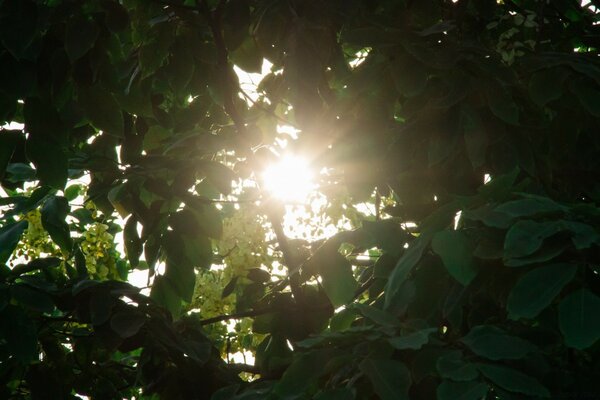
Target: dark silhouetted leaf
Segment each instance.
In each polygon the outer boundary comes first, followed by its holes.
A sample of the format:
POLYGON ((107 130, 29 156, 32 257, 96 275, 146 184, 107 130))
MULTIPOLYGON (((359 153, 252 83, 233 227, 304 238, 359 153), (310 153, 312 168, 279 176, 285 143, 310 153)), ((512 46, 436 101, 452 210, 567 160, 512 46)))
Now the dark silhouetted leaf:
POLYGON ((475 327, 465 336, 461 340, 472 351, 478 355, 492 360, 509 359, 518 359, 522 358, 529 353, 538 349, 534 345, 516 336, 512 336, 506 333, 502 330, 492 325, 481 325, 475 327))
POLYGON ((98 27, 94 21, 84 16, 76 16, 70 20, 66 27, 65 48, 67 54, 71 62, 74 62, 86 54, 94 45, 99 33, 98 27))
POLYGON ((442 356, 437 360, 436 365, 437 370, 442 378, 447 378, 456 381, 473 381, 479 374, 475 364, 465 362, 462 358, 462 352, 457 350, 442 356))
POLYGON ((418 350, 429 341, 429 335, 436 331, 436 328, 430 328, 415 332, 402 336, 392 338, 387 340, 391 346, 398 350, 402 350, 409 349, 418 350))
POLYGON ((361 371, 368 377, 372 384, 374 392, 383 400, 397 400, 408 399, 408 391, 411 384, 411 380, 410 373, 404 364, 400 361, 384 359, 365 359, 359 366, 361 371))
POLYGON ((8 224, 0 228, 0 264, 6 263, 19 242, 22 235, 25 230, 28 226, 28 221, 20 221, 14 223, 8 224))
POLYGON ((107 134, 119 137, 124 137, 124 122, 120 107, 112 94, 106 89, 98 84, 92 87, 80 87, 78 97, 79 103, 84 110, 86 115, 95 127, 107 134))
POLYGON ((562 263, 543 266, 530 271, 519 280, 512 290, 508 298, 507 308, 510 319, 529 318, 534 318, 551 303, 554 298, 559 294, 563 287, 573 279, 577 270, 576 266, 572 264, 562 263))
POLYGON ((470 242, 461 231, 451 231, 447 230, 438 233, 433 237, 432 244, 432 250, 441 257, 445 267, 452 276, 463 285, 468 285, 474 279, 477 274, 472 255, 473 250, 470 242))
POLYGON ((532 396, 545 397, 550 397, 550 393, 547 388, 540 384, 537 380, 522 373, 514 369, 502 366, 487 364, 478 364, 477 366, 481 373, 492 382, 500 387, 513 392, 520 393, 532 396))
POLYGON ((70 210, 68 202, 64 197, 55 196, 46 200, 41 211, 41 218, 43 227, 50 235, 52 239, 64 252, 69 253, 71 252, 73 246, 73 242, 70 236, 69 226, 65 220, 66 217, 70 210))
POLYGON ((585 349, 593 345, 600 339, 600 298, 588 289, 582 288, 567 296, 559 303, 559 325, 567 346, 581 350, 585 349))
POLYGON ((475 381, 455 382, 445 380, 437 387, 437 400, 482 400, 489 390, 488 385, 482 382, 475 381))
POLYGON ((110 323, 111 328, 122 338, 128 338, 138 333, 142 326, 145 324, 146 318, 143 313, 133 310, 129 310, 125 311, 116 312, 111 318, 110 323))

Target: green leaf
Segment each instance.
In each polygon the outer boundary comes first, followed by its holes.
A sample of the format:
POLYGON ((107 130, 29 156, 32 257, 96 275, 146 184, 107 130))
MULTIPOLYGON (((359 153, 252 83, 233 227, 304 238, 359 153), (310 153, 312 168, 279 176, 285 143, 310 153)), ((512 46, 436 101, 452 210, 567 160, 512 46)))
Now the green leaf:
POLYGON ((43 137, 34 136, 27 141, 26 146, 27 157, 32 161, 36 168, 36 176, 43 184, 56 189, 62 190, 66 184, 68 177, 68 158, 63 149, 53 141, 50 141, 43 137))
POLYGON ((500 387, 512 392, 521 393, 532 396, 543 397, 550 397, 550 393, 547 388, 542 385, 535 379, 511 368, 488 364, 477 364, 477 367, 484 376, 500 387))
POLYGON ((2 180, 5 174, 5 170, 8 165, 19 140, 22 135, 19 131, 0 130, 0 180, 2 180))
POLYGON ((69 253, 71 252, 73 246, 73 242, 70 236, 69 226, 66 222, 65 219, 70 210, 69 204, 65 197, 53 196, 46 200, 41 210, 41 219, 43 227, 50 235, 52 239, 64 252, 69 253))
POLYGON ((54 309, 54 303, 52 297, 39 289, 28 286, 24 284, 16 284, 11 287, 11 294, 14 300, 26 307, 44 313, 51 313, 54 309))
POLYGON ((541 247, 545 239, 561 231, 562 227, 558 221, 538 222, 527 220, 521 220, 514 224, 509 230, 506 235, 504 245, 505 259, 524 257, 533 253, 541 247))
POLYGON ((485 383, 476 381, 456 382, 445 380, 437 387, 437 400, 482 400, 489 391, 489 386, 485 383))
POLYGON ((600 337, 600 298, 588 289, 582 288, 572 293, 563 299, 559 305, 559 326, 566 342, 567 346, 581 350, 585 349, 595 344, 600 337))
POLYGON ((567 69, 563 68, 545 68, 533 74, 530 79, 529 84, 529 93, 532 99, 538 106, 543 107, 548 103, 561 97, 563 90, 562 86, 569 74, 567 69))
POLYGON ((508 90, 499 84, 495 84, 489 86, 486 92, 488 104, 493 114, 505 122, 512 125, 518 125, 519 121, 519 108, 512 98, 508 90))
POLYGON ((396 316, 378 308, 374 306, 369 305, 360 303, 355 303, 351 305, 351 308, 358 310, 362 315, 374 322, 382 326, 386 326, 393 327, 399 326, 399 320, 396 316))
POLYGON ((411 97, 417 95, 423 91, 427 83, 428 76, 424 65, 423 65, 406 53, 394 59, 390 66, 392 78, 398 92, 401 96, 411 97))
POLYGON ((436 365, 437 370, 442 378, 447 378, 456 381, 471 381, 477 378, 479 374, 475 364, 465 362, 462 358, 462 352, 458 350, 449 353, 438 358, 436 365))
POLYGON ((27 0, 6 0, 2 2, 0 10, 0 38, 5 48, 12 54, 14 58, 19 59, 26 51, 32 42, 38 32, 38 8, 34 2, 27 0))
POLYGON ((0 313, 0 319, 3 321, 11 321, 7 323, 0 324, 0 337, 5 341, 8 352, 20 363, 26 364, 32 361, 40 360, 37 345, 37 330, 35 324, 21 308, 14 305, 8 304, 0 313))
POLYGON ((263 60, 262 54, 257 46, 254 38, 250 36, 236 49, 231 54, 231 60, 236 66, 249 73, 261 73, 263 60))
POLYGON ((141 312, 134 310, 128 310, 126 311, 119 311, 114 314, 113 315, 110 321, 110 327, 122 338, 128 338, 137 334, 146 321, 145 315, 141 312))
POLYGON ((438 330, 435 328, 428 328, 406 335, 387 339, 391 346, 398 350, 402 350, 409 349, 418 350, 429 341, 429 335, 438 330))
POLYGON ((195 67, 194 65, 195 61, 193 56, 194 49, 191 43, 188 42, 183 39, 179 39, 175 43, 172 50, 172 54, 168 65, 169 83, 175 92, 180 92, 185 90, 193 75, 195 67))
POLYGON ((326 390, 315 395, 314 400, 354 400, 356 395, 355 389, 346 387, 344 388, 340 388, 336 389, 326 390))
POLYGON ((513 217, 524 217, 542 214, 562 212, 566 211, 566 208, 548 198, 542 197, 532 197, 506 202, 495 208, 495 211, 503 213, 513 217))
POLYGON ((169 49, 174 39, 174 33, 173 24, 163 22, 153 25, 150 32, 152 39, 148 41, 140 48, 139 55, 139 62, 143 72, 142 79, 152 74, 163 65, 169 53, 169 49))
POLYGON ((474 279, 477 274, 477 270, 473 261, 473 251, 471 243, 462 232, 453 230, 447 230, 436 233, 433 238, 432 243, 432 250, 441 257, 445 267, 454 278, 462 284, 466 286, 474 279))
POLYGON ((112 94, 101 85, 95 85, 91 87, 79 87, 78 100, 87 117, 97 129, 101 130, 107 134, 122 138, 124 135, 124 122, 122 113, 119 105, 112 94))
POLYGON ((187 302, 191 302, 195 287, 196 277, 193 264, 183 255, 173 256, 169 250, 166 264, 164 278, 168 281, 171 287, 180 298, 187 302))
POLYGON ((538 349, 534 345, 518 337, 509 335, 502 330, 492 325, 481 325, 472 328, 468 335, 464 336, 461 340, 475 354, 492 360, 509 359, 520 359, 529 353, 538 349))
POLYGON ((112 311, 115 306, 115 300, 107 291, 103 290, 98 290, 92 292, 89 303, 90 317, 93 325, 98 326, 103 324, 108 321, 111 316, 112 311))
POLYGON ((68 201, 72 201, 76 199, 84 190, 83 186, 78 184, 74 184, 67 187, 64 192, 65 197, 68 201))
POLYGON ((489 141, 487 133, 482 123, 480 116, 473 110, 465 108, 461 115, 461 123, 463 128, 464 134, 465 145, 469 159, 473 168, 479 168, 486 162, 486 153, 489 141))
POLYGON ((410 373, 406 366, 400 361, 385 359, 365 359, 359 366, 360 370, 368 377, 372 384, 374 392, 383 400, 397 400, 408 399, 408 393, 411 383, 410 373))
POLYGON ((72 64, 87 53, 94 45, 99 34, 99 30, 94 20, 81 15, 79 15, 72 18, 67 24, 65 36, 65 50, 72 64))
POLYGON ((28 222, 25 220, 6 225, 0 228, 0 264, 5 264, 11 256, 14 250, 19 242, 22 235, 25 230, 28 226, 28 222))
POLYGON ((232 182, 237 180, 237 175, 230 169, 224 165, 220 163, 216 162, 206 162, 201 165, 201 169, 206 175, 207 180, 222 194, 227 195, 231 193, 232 187, 232 182))
POLYGON ((158 304, 166 308, 175 319, 179 316, 181 311, 181 297, 177 295, 177 293, 168 280, 163 276, 157 276, 152 286, 150 297, 158 304))
POLYGON ((338 307, 347 303, 353 299, 358 285, 353 275, 351 263, 343 256, 335 251, 334 253, 320 261, 319 272, 322 278, 322 285, 324 290, 334 307, 338 307))
POLYGON ((275 385, 274 392, 279 395, 285 397, 291 397, 302 393, 325 372, 324 367, 328 359, 326 351, 311 351, 313 352, 303 353, 295 357, 293 362, 287 369, 277 384, 275 385))
POLYGON ((389 309, 400 295, 400 291, 404 282, 412 269, 420 260, 425 249, 429 243, 429 239, 423 237, 419 237, 412 242, 407 250, 398 261, 387 282, 385 292, 385 309, 389 309))
POLYGON ((533 264, 542 263, 549 261, 555 258, 561 254, 569 247, 569 243, 561 240, 559 242, 546 244, 540 249, 532 254, 526 257, 509 259, 504 261, 505 266, 517 267, 525 265, 533 264))
POLYGON ((551 303, 554 298, 560 293, 564 286, 572 280, 577 270, 576 265, 565 263, 560 263, 543 266, 530 271, 520 278, 512 290, 508 297, 507 308, 509 312, 509 318, 516 320, 520 318, 534 318, 551 303))
POLYGON ((137 229, 138 220, 134 216, 130 216, 125 224, 123 234, 123 238, 125 246, 126 255, 130 263, 133 268, 137 267, 139 263, 139 259, 142 253, 143 249, 143 244, 140 238, 137 229))
POLYGON ((581 79, 571 82, 571 89, 579 99, 580 102, 584 109, 594 116, 596 117, 600 117, 600 90, 596 89, 596 85, 590 85, 588 81, 581 79))

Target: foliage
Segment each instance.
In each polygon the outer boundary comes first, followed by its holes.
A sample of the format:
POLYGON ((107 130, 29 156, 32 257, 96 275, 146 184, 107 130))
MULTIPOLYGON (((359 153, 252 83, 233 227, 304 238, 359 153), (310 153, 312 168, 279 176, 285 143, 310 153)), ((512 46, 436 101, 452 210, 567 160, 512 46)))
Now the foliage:
POLYGON ((600 74, 597 2, 522 0, 329 0, 104 0, 0 0, 0 123, 0 181, 3 192, 0 205, 0 398, 11 398, 284 399, 481 399, 592 397, 600 395, 600 277, 600 182, 599 172, 600 74), (310 158, 326 205, 316 213, 341 231, 327 237, 291 239, 284 234, 282 205, 261 189, 261 171, 284 150, 310 158), (273 65, 260 83, 256 99, 242 92, 233 66, 259 73, 265 58, 273 65), (149 294, 127 283, 128 273, 147 270, 150 278, 149 294), (301 133, 283 149, 278 143, 277 124, 294 126, 301 133), (230 353, 244 350, 255 356, 254 366, 230 362, 230 353), (364 202, 376 210, 370 216, 357 211, 364 202))

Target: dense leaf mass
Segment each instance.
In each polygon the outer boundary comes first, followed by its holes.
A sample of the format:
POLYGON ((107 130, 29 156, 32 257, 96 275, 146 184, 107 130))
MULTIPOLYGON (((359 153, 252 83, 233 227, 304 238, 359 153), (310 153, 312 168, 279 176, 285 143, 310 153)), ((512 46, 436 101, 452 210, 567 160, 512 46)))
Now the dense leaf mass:
POLYGON ((81 0, 0 0, 0 398, 13 399, 322 399, 465 399, 600 398, 600 157, 600 115, 600 2, 567 0, 81 0), (282 227, 284 207, 261 188, 261 175, 280 152, 303 155, 320 174, 317 182, 324 206, 311 211, 338 231, 290 239, 282 227), (253 94, 239 77, 267 70, 253 94), (148 287, 143 290, 128 283, 129 274, 147 271, 148 287), (280 130, 296 131, 283 148, 280 130), (242 364, 233 354, 252 356, 242 364))

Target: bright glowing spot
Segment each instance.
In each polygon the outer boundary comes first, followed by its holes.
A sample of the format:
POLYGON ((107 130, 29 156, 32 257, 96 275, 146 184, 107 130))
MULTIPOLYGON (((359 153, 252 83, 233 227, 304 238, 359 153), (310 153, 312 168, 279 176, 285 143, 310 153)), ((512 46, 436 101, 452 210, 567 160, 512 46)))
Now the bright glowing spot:
POLYGON ((295 156, 285 156, 278 162, 268 168, 263 174, 264 185, 267 190, 276 197, 283 201, 294 202, 304 202, 309 194, 316 187, 312 181, 313 175, 306 160, 295 156))

